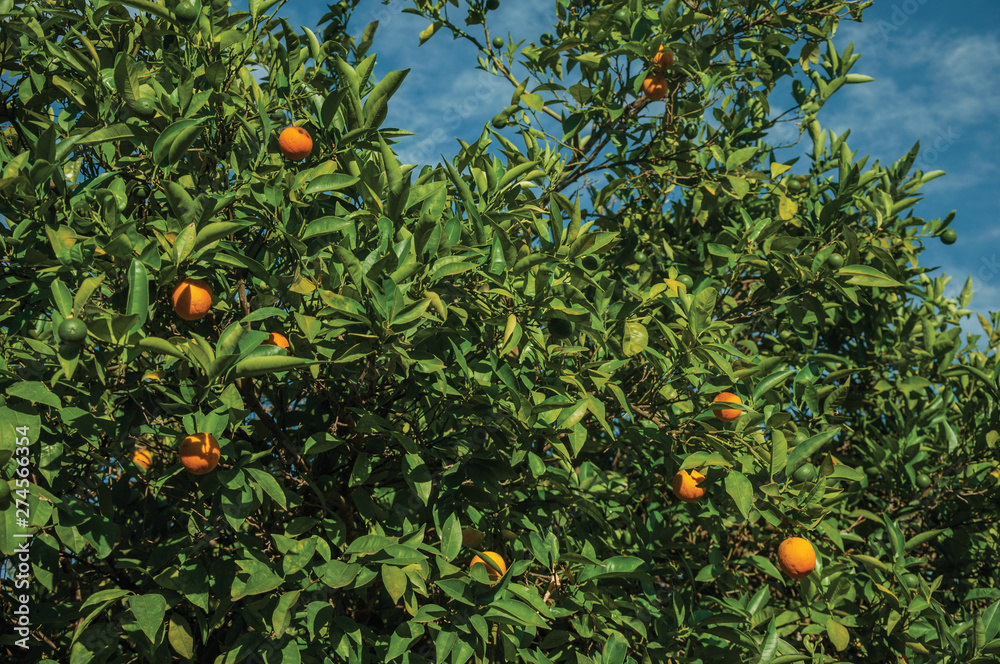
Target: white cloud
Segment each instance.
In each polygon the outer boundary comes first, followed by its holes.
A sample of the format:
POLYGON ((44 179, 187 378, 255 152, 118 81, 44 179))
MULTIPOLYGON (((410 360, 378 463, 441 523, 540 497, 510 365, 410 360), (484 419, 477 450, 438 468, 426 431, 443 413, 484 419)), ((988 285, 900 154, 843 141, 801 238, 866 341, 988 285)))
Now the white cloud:
MULTIPOLYGON (((917 140, 921 140, 921 154, 917 166, 925 170, 941 168, 955 156, 947 154, 952 147, 970 140, 974 144, 984 136, 996 135, 994 129, 1000 122, 1000 87, 994 84, 1000 77, 1000 34, 961 34, 934 31, 929 27, 909 35, 894 34, 891 41, 884 40, 877 23, 850 24, 839 33, 837 43, 841 49, 849 41, 855 41, 855 51, 866 54, 854 67, 854 72, 872 75, 876 82, 843 87, 820 116, 822 123, 839 133, 852 127, 852 144, 874 147, 881 159, 894 159, 910 148, 917 140)), ((951 179, 952 187, 972 186, 990 175, 971 168, 967 161, 961 172, 976 176, 951 179)), ((991 160, 983 159, 978 164, 996 172, 991 160)))

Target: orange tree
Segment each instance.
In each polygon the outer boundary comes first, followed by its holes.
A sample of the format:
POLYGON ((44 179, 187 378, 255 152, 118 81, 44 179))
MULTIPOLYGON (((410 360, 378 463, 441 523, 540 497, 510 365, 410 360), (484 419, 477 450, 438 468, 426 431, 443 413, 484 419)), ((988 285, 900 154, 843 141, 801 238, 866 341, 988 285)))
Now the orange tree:
POLYGON ((971 289, 954 301, 918 259, 924 242, 944 233, 955 215, 927 220, 915 214, 921 186, 942 173, 914 170, 917 147, 893 164, 871 163, 819 124, 823 104, 845 84, 863 83, 852 47, 831 40, 838 21, 860 19, 865 3, 836 0, 666 2, 559 0, 553 33, 498 36, 488 30, 496 3, 414 2, 406 9, 429 20, 421 41, 448 33, 479 48, 479 67, 511 82, 512 99, 478 138, 435 166, 401 165, 393 148, 408 132, 384 126, 388 105, 407 72, 375 72, 372 24, 355 40, 346 33, 355 0, 329 6, 321 33, 292 29, 273 0, 251 0, 245 13, 223 2, 71 1, 40 4, 0 0, 0 199, 3 288, 0 292, 0 460, 3 464, 0 548, 11 557, 30 534, 26 587, 4 567, 3 616, 25 633, 4 629, 4 654, 60 662, 633 662, 984 662, 999 650, 996 453, 1000 317, 979 317, 986 337, 959 338, 971 289), (786 158, 769 137, 779 122, 791 122, 811 148, 802 159, 786 158))

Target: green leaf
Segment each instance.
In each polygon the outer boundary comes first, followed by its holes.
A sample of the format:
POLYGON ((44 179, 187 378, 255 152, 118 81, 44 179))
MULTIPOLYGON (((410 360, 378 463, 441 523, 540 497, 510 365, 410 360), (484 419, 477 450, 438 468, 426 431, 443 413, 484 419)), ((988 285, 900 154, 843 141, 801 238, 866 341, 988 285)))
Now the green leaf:
POLYGON ((843 276, 850 276, 847 283, 869 287, 902 287, 903 284, 891 278, 882 272, 869 266, 861 265, 850 265, 842 268, 838 271, 838 275, 843 276))
POLYGON ((309 222, 299 239, 304 240, 348 229, 354 225, 353 221, 345 218, 328 216, 317 219, 309 222))
POLYGON ((397 603, 406 590, 407 584, 407 577, 403 570, 392 565, 382 564, 381 569, 383 583, 393 603, 397 603))
POLYGON ((234 222, 214 222, 207 225, 198 231, 194 239, 193 251, 197 251, 218 240, 250 226, 248 223, 234 222))
POLYGON ((769 621, 767 632, 760 646, 760 653, 755 664, 772 664, 776 661, 774 658, 777 653, 779 639, 776 627, 776 621, 774 617, 769 621))
POLYGON ((738 471, 730 470, 725 481, 727 493, 732 497, 738 509, 745 518, 749 516, 750 511, 753 507, 754 503, 753 494, 753 485, 747 477, 738 471))
POLYGON ((632 357, 644 351, 648 344, 648 333, 645 327, 637 321, 629 321, 625 326, 623 341, 623 352, 626 357, 632 357))
POLYGON ((62 408, 62 403, 59 397, 48 389, 44 383, 35 381, 22 381, 11 384, 6 390, 6 394, 11 397, 18 397, 33 403, 41 403, 56 408, 62 408))
POLYGON ((717 297, 717 292, 712 286, 701 290, 694 297, 689 313, 690 327, 692 332, 696 338, 707 328, 711 321, 716 303, 717 297))
POLYGON ((806 461, 839 433, 840 428, 833 428, 806 439, 802 443, 795 445, 791 453, 788 457, 788 462, 786 470, 786 476, 790 477, 796 468, 806 461))
POLYGON ((79 316, 83 311, 84 307, 89 300, 93 293, 105 279, 103 274, 98 277, 87 277, 80 286, 74 298, 73 305, 73 314, 79 316))
POLYGON ((126 307, 126 314, 139 316, 140 327, 146 322, 149 312, 149 280, 146 268, 142 261, 134 257, 131 262, 128 272, 128 297, 126 307))
POLYGON ((732 170, 737 166, 745 162, 754 156, 757 152, 759 148, 752 146, 736 150, 727 157, 725 165, 726 170, 732 170))
POLYGON ((281 487, 272 475, 258 468, 248 467, 246 470, 260 486, 267 495, 271 497, 274 501, 284 509, 287 509, 287 500, 284 492, 281 487))
POLYGON ((622 634, 612 630, 605 644, 601 658, 601 664, 623 664, 628 651, 628 642, 622 634))
POLYGON ((272 613, 271 619, 271 623, 275 638, 280 639, 284 634, 291 622, 291 613, 301 594, 300 590, 283 593, 272 613))
POLYGON ((167 607, 167 603, 163 595, 157 594, 147 594, 145 595, 129 597, 127 601, 139 627, 150 641, 157 642, 157 633, 163 624, 163 620, 167 607))
POLYGON ((331 191, 335 191, 350 187, 359 181, 360 177, 351 176, 347 174, 337 173, 333 174, 322 175, 311 180, 306 185, 303 191, 304 195, 309 195, 331 191))
POLYGON ((428 467, 418 455, 414 454, 405 454, 403 461, 403 472, 405 480, 415 494, 426 506, 429 502, 432 487, 431 474, 428 467))
POLYGON ((242 378, 262 375, 304 368, 315 362, 301 358, 275 355, 273 356, 256 356, 240 361, 232 368, 232 378, 242 378))
POLYGON ((195 223, 189 223, 177 236, 173 245, 173 262, 178 265, 193 252, 196 235, 195 223))
POLYGON ((163 339, 155 337, 146 337, 138 341, 137 345, 142 348, 153 351, 157 353, 168 355, 182 359, 186 359, 186 355, 178 348, 171 343, 163 339))
POLYGON ((771 478, 779 477, 783 476, 786 468, 787 460, 787 442, 783 432, 774 428, 771 432, 771 455, 770 472, 771 478))
POLYGON ((94 145, 106 142, 113 142, 141 138, 132 127, 123 123, 115 123, 92 131, 78 141, 78 145, 94 145))
POLYGON ((188 659, 193 659, 195 655, 192 630, 187 620, 181 615, 177 613, 171 613, 168 630, 168 639, 171 646, 181 657, 188 659))
POLYGON ((132 103, 139 95, 139 87, 137 77, 134 70, 135 66, 130 56, 124 52, 119 52, 114 72, 114 78, 117 91, 127 103, 132 103))
POLYGON ((834 617, 829 617, 826 626, 828 635, 835 648, 839 651, 843 651, 848 647, 850 636, 848 630, 838 621, 834 617))
POLYGON ((759 383, 755 389, 751 399, 752 402, 757 402, 768 392, 774 388, 783 381, 797 373, 798 369, 787 369, 777 371, 773 373, 759 383))
POLYGON ((400 86, 410 70, 406 69, 388 73, 383 80, 379 82, 368 96, 363 107, 364 119, 364 128, 371 129, 379 127, 386 117, 388 100, 400 86))
POLYGON ((345 555, 355 554, 364 555, 371 555, 383 551, 386 547, 396 543, 396 539, 379 535, 365 535, 356 539, 349 545, 345 551, 345 555))
POLYGON ((908 552, 924 543, 931 541, 937 538, 942 533, 946 531, 943 529, 935 529, 920 533, 907 540, 904 546, 904 551, 908 552))
POLYGON ((51 288, 54 300, 59 311, 63 318, 70 318, 73 314, 73 299, 69 290, 63 282, 58 277, 52 281, 51 288))

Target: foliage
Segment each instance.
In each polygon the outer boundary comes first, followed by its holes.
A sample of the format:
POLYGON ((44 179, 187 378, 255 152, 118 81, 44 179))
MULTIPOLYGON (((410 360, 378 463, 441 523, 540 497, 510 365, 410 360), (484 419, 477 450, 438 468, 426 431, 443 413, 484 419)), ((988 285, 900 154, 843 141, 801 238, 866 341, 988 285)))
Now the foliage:
POLYGON ((232 12, 224 0, 179 9, 142 0, 2 1, 0 183, 4 285, 0 298, 0 461, 13 492, 0 520, 0 547, 9 556, 20 542, 14 507, 29 507, 34 588, 31 651, 62 662, 350 662, 727 662, 992 661, 1000 647, 997 456, 1000 363, 987 347, 1000 341, 1000 316, 979 317, 987 337, 959 338, 972 286, 955 301, 918 260, 925 239, 939 235, 953 220, 916 217, 920 187, 943 173, 914 170, 918 146, 891 165, 871 164, 818 122, 823 104, 842 86, 871 80, 851 70, 860 55, 832 40, 840 20, 860 20, 865 2, 665 2, 558 0, 555 33, 536 44, 512 34, 495 50, 487 4, 417 0, 406 10, 428 18, 421 42, 447 32, 480 48, 479 68, 512 82, 512 104, 450 160, 420 169, 400 163, 393 149, 409 132, 383 125, 406 70, 375 76, 374 23, 355 41, 346 32, 355 0, 330 5, 322 34, 291 29, 275 0, 251 0, 248 12, 232 12), (169 296, 180 278, 205 279, 216 296, 211 313, 191 323, 175 317, 169 296), (219 468, 199 478, 182 470, 176 448, 190 433, 211 433, 222 447, 219 468), (819 554, 816 572, 796 583, 775 568, 776 545, 790 535, 808 539, 819 554), (674 55, 663 103, 636 96, 660 46, 674 55), (314 151, 302 164, 281 158, 277 136, 291 122, 310 132, 314 151), (792 121, 812 147, 803 164, 783 158, 768 136, 792 121), (678 468, 704 472, 705 498, 682 504, 669 489, 678 468), (710 403, 723 390, 740 394, 744 413, 730 425, 717 421, 710 403), (509 569, 496 585, 470 559, 499 552, 509 569), (86 321, 87 340, 61 343, 57 330, 70 316, 86 321), (144 473, 129 461, 136 446, 151 450, 154 465, 144 473), (486 534, 480 549, 461 544, 467 526, 486 534), (292 352, 265 342, 273 331, 288 336, 292 352), (789 88, 794 102, 786 112, 773 109, 789 88), (30 465, 18 467, 25 439, 30 443, 30 465))

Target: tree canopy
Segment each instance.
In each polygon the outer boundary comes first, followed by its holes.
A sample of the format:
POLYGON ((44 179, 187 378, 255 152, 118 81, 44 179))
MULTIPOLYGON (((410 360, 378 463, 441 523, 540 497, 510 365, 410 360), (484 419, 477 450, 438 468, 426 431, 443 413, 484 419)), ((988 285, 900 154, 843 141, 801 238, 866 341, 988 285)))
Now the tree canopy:
POLYGON ((0 644, 3 654, 73 664, 134 662, 663 664, 995 661, 1000 648, 998 412, 1000 315, 978 316, 985 335, 960 336, 972 282, 956 300, 943 295, 949 279, 918 262, 925 243, 945 236, 956 213, 921 218, 920 189, 943 172, 914 169, 919 144, 892 164, 873 162, 821 124, 823 106, 841 87, 872 81, 854 69, 861 55, 834 37, 839 23, 860 20, 870 1, 557 0, 549 33, 497 35, 490 28, 497 0, 412 0, 404 10, 428 20, 414 44, 452 36, 476 47, 478 69, 509 81, 512 97, 475 139, 434 165, 404 165, 396 155, 412 134, 384 123, 408 71, 376 71, 375 22, 351 38, 354 0, 330 4, 317 30, 290 26, 278 0, 251 0, 245 12, 224 1, 0 0, 0 266, 0 548, 14 563, 27 545, 31 582, 17 586, 16 567, 5 568, 0 606, 13 627, 0 644), (801 158, 782 148, 809 145, 801 158))

